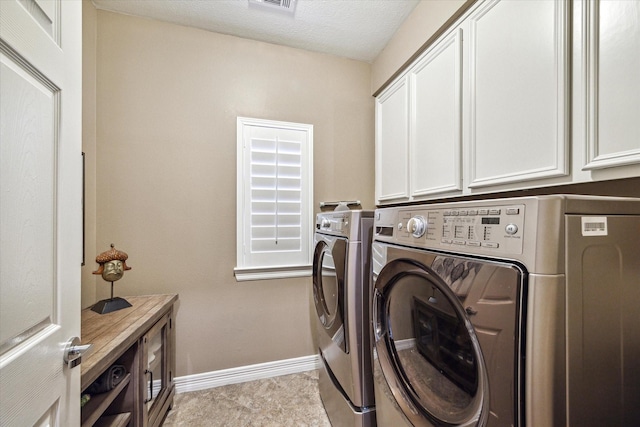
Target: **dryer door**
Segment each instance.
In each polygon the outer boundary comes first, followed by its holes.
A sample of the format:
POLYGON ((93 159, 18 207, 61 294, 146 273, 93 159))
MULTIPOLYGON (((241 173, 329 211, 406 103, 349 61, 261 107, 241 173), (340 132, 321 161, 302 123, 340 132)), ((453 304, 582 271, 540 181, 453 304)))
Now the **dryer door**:
POLYGON ((346 306, 345 279, 347 260, 347 239, 332 236, 316 235, 316 244, 313 262, 313 294, 317 315, 326 332, 335 344, 344 352, 348 354, 346 318, 344 311, 346 306))
POLYGON ((487 375, 479 342, 473 327, 456 293, 432 270, 421 262, 405 258, 392 260, 380 271, 375 284, 373 310, 375 345, 384 376, 399 406, 414 426, 469 426, 484 425, 486 421, 489 396, 487 375))

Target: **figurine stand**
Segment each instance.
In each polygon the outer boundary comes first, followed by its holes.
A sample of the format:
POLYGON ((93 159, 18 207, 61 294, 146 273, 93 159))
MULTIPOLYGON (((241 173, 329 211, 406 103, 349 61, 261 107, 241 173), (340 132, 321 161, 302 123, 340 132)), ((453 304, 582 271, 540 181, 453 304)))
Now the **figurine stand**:
POLYGON ((111 298, 99 301, 93 306, 92 306, 91 310, 100 314, 104 314, 108 313, 132 306, 129 302, 122 298, 118 297, 113 298, 113 282, 111 282, 111 298))

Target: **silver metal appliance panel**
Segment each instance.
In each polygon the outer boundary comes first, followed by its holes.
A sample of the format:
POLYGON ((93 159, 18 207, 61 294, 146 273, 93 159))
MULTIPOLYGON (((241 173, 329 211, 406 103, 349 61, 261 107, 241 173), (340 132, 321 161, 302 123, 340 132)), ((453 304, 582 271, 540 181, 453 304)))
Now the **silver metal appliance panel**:
POLYGON ((530 273, 547 274, 563 274, 565 270, 564 231, 564 214, 601 215, 640 214, 639 199, 629 198, 573 195, 548 195, 458 202, 438 203, 400 207, 381 208, 375 211, 374 240, 415 247, 439 250, 455 253, 476 255, 498 259, 518 261, 526 266, 530 273), (425 224, 425 234, 416 238, 407 228, 410 218, 423 217, 425 224))
POLYGON ((414 427, 400 409, 387 383, 387 380, 384 376, 377 354, 374 349, 373 365, 375 398, 376 400, 376 414, 377 426, 382 427, 414 427))
MULTIPOLYGON (((518 344, 524 323, 520 310, 523 287, 523 272, 516 265, 467 257, 445 255, 428 250, 411 248, 379 242, 373 242, 375 290, 373 328, 381 335, 376 344, 379 365, 373 369, 384 369, 388 374, 396 363, 400 363, 410 385, 405 387, 400 373, 386 377, 392 391, 397 397, 395 407, 400 406, 415 426, 431 426, 438 423, 423 417, 417 405, 423 405, 437 417, 453 425, 472 425, 485 417, 492 426, 513 426, 521 415, 513 403, 513 396, 521 395, 523 368, 518 363, 521 358, 518 344), (464 316, 472 324, 478 341, 477 388, 462 380, 453 371, 447 374, 447 365, 437 365, 438 354, 431 356, 420 348, 421 333, 416 329, 420 311, 427 310, 429 314, 447 307, 443 302, 445 295, 436 290, 435 275, 443 287, 451 290, 451 299, 455 304, 462 303, 461 311, 467 310, 464 316), (416 400, 406 398, 415 389, 416 400), (386 306, 375 307, 383 299, 386 306), (419 378, 415 373, 424 373, 425 378, 419 378), (462 400, 450 403, 458 395, 462 400), (416 310, 419 302, 424 309, 416 310), (469 389, 478 391, 462 392, 469 389), (452 378, 453 383, 445 378, 452 378)), ((381 397, 380 380, 375 378, 379 422, 390 417, 378 401, 381 397)), ((437 330, 429 320, 425 333, 430 336, 437 330)), ((439 311, 445 319, 455 315, 439 311)))
POLYGON ((347 211, 339 211, 318 213, 316 218, 315 233, 345 237, 352 242, 363 242, 370 238, 370 229, 373 218, 373 211, 357 210, 351 210, 347 211))
POLYGON ((345 284, 346 294, 346 300, 344 312, 345 331, 348 353, 344 352, 327 334, 322 324, 318 321, 318 342, 322 356, 348 396, 353 405, 359 407, 374 406, 371 360, 371 331, 370 327, 369 268, 370 263, 369 246, 361 243, 348 241, 347 250, 347 268, 345 284))
POLYGON ((324 235, 316 233, 314 237, 315 248, 314 252, 313 281, 313 292, 319 335, 324 347, 332 346, 344 353, 349 353, 347 308, 346 303, 347 296, 346 287, 348 270, 347 265, 348 260, 349 244, 346 238, 339 236, 324 235))
MULTIPOLYGON (((499 260, 520 262, 528 272, 526 335, 525 401, 527 426, 600 425, 640 425, 640 348, 640 323, 632 316, 640 305, 640 224, 640 199, 594 196, 553 195, 543 196, 434 204, 378 209, 375 214, 374 241, 418 248, 428 248, 455 254, 467 254, 499 260), (418 238, 407 231, 408 220, 415 215, 424 216, 431 233, 418 238), (521 212, 507 216, 504 208, 524 208, 521 212), (480 215, 480 209, 501 209, 499 213, 480 215), (505 227, 513 222, 517 227, 517 232, 509 235, 505 227), (498 224, 482 224, 483 218, 498 218, 498 224), (607 225, 605 233, 600 223, 603 216, 607 225), (498 243, 497 247, 481 244, 485 241, 498 243), (465 225, 468 235, 457 235, 465 225), (616 414, 608 416, 612 411, 602 409, 608 406, 616 414)), ((375 275, 384 266, 385 248, 374 244, 372 267, 375 275)), ((385 406, 380 401, 378 419, 385 420, 385 406)), ((376 396, 380 399, 380 392, 376 386, 376 396)))
POLYGON ((640 426, 640 321, 637 316, 640 305, 640 215, 572 215, 565 215, 566 226, 567 266, 567 367, 568 415, 567 424, 573 426, 640 426))
POLYGON ((371 339, 369 285, 370 263, 370 244, 372 236, 373 211, 353 211, 327 212, 318 214, 316 220, 316 240, 323 239, 323 236, 338 236, 348 238, 347 251, 347 268, 345 281, 346 301, 344 312, 348 344, 348 353, 343 352, 328 336, 321 323, 317 320, 319 350, 326 366, 320 373, 324 391, 321 396, 328 412, 333 408, 341 408, 345 412, 345 401, 352 414, 348 425, 375 426, 374 398, 371 359, 371 339), (329 387, 329 381, 338 382, 329 387), (345 396, 340 393, 339 388, 345 396))
POLYGON ((344 394, 342 388, 336 384, 334 379, 324 360, 321 360, 321 365, 319 370, 318 381, 320 395, 332 427, 372 427, 376 425, 376 412, 374 406, 362 408, 356 408, 344 394))

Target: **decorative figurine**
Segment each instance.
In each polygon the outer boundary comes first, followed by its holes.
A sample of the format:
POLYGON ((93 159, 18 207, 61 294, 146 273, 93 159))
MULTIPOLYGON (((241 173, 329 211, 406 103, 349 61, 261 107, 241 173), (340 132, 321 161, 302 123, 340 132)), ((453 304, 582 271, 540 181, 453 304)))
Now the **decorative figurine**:
POLYGON ((119 297, 114 298, 113 293, 113 282, 123 278, 124 271, 132 269, 125 264, 128 256, 125 252, 115 249, 114 244, 111 244, 111 249, 100 254, 96 258, 96 262, 100 264, 99 268, 92 274, 100 274, 104 280, 111 283, 111 298, 99 301, 92 307, 92 311, 103 314, 119 310, 127 307, 131 307, 130 303, 124 299, 119 297))

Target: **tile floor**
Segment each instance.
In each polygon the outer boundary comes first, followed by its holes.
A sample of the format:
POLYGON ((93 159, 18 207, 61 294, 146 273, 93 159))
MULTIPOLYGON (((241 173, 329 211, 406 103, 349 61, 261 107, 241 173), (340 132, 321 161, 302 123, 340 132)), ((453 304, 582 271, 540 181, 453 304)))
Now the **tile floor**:
POLYGON ((319 395, 317 370, 213 388, 205 390, 176 394, 173 406, 164 423, 164 427, 286 427, 331 427, 319 395))

